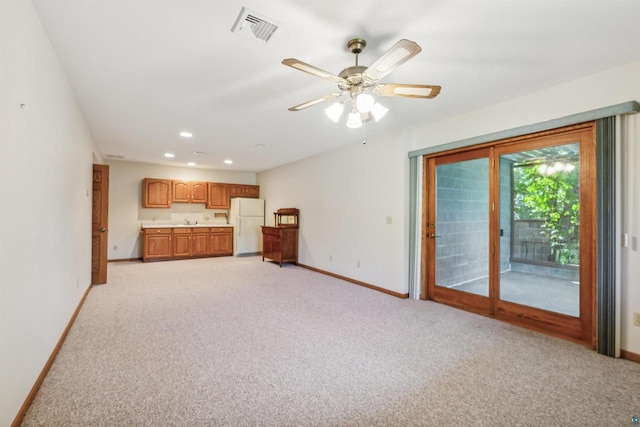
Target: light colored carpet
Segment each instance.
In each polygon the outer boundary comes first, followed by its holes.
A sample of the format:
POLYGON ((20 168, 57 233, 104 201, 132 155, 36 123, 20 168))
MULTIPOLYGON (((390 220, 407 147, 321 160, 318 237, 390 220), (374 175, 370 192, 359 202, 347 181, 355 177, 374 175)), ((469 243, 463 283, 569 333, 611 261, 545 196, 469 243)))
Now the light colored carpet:
POLYGON ((109 283, 93 288, 24 421, 23 426, 507 426, 629 426, 632 415, 640 415, 640 364, 606 357, 580 346, 432 302, 403 300, 288 264, 281 268, 258 257, 220 258, 148 263, 109 263, 109 283))

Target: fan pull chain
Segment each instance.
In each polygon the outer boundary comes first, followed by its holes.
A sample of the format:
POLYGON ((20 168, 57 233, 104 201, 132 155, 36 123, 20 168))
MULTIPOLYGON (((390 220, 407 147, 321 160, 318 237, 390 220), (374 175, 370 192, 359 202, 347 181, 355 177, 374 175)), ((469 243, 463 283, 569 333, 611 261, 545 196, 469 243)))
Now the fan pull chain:
POLYGON ((362 144, 365 145, 366 145, 366 121, 364 121, 363 124, 363 135, 362 144))

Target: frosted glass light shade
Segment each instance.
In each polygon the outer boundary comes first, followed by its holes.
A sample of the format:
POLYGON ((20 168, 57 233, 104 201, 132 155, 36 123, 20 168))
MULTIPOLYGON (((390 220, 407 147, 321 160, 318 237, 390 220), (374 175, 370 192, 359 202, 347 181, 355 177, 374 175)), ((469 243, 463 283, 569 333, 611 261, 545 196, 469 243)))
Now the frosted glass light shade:
POLYGON ((389 110, 387 108, 383 106, 379 103, 375 103, 372 107, 370 111, 374 118, 377 123, 389 110))
POLYGON ((346 124, 347 127, 352 128, 358 128, 362 126, 362 121, 360 116, 360 112, 354 111, 349 114, 348 120, 346 124))
POLYGON ((340 102, 336 102, 329 107, 324 110, 326 115, 332 120, 332 121, 337 123, 344 109, 344 105, 340 102))
POLYGON ((360 93, 356 98, 356 107, 359 112, 364 113, 368 113, 371 109, 375 103, 375 99, 372 95, 365 93, 360 93))

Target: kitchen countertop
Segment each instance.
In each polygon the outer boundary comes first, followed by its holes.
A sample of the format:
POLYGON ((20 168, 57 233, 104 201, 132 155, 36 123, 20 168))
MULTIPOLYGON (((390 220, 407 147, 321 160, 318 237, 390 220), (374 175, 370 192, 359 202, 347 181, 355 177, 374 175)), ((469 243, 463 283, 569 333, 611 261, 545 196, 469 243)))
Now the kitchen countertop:
POLYGON ((149 228, 196 228, 219 227, 234 227, 228 224, 212 223, 208 223, 190 224, 192 225, 184 224, 160 224, 150 223, 148 224, 142 224, 142 229, 149 228))

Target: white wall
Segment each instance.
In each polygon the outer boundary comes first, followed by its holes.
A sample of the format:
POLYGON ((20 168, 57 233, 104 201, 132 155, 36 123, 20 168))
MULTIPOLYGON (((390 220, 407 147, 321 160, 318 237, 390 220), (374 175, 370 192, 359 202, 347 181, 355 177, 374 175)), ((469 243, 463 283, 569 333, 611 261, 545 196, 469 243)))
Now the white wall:
MULTIPOLYGON (((407 292, 408 234, 406 223, 408 216, 408 168, 407 155, 410 151, 545 121, 633 100, 640 100, 640 61, 577 80, 514 100, 477 111, 463 113, 451 119, 407 129, 408 136, 400 134, 380 137, 364 146, 355 145, 258 174, 258 181, 266 195, 268 211, 281 207, 297 207, 301 209, 300 262, 315 267, 402 293, 407 292), (393 216, 393 225, 385 225, 385 216, 393 216), (355 265, 357 260, 362 261, 360 270, 355 265)), ((622 312, 621 347, 640 355, 640 327, 632 326, 632 312, 640 312, 640 270, 634 267, 640 264, 638 237, 640 210, 640 185, 635 184, 639 179, 636 171, 640 170, 640 150, 635 148, 640 141, 640 114, 628 118, 627 161, 629 165, 624 179, 623 206, 625 222, 624 227, 631 235, 634 246, 622 249, 622 312)))
POLYGON ((30 2, 18 1, 0 1, 0 108, 2 120, 0 134, 0 425, 10 425, 52 352, 91 280, 91 215, 92 165, 94 157, 102 158, 95 150, 92 138, 55 54, 30 2))
POLYGON ((356 142, 350 146, 258 174, 258 182, 266 199, 267 225, 274 223, 273 214, 278 208, 300 208, 299 262, 317 268, 397 292, 408 293, 406 264, 407 252, 405 241, 407 218, 407 192, 408 144, 407 135, 398 134, 384 139, 367 138, 367 145, 356 142), (387 224, 387 217, 391 217, 391 224, 387 224))
POLYGON ((142 179, 147 178, 154 178, 214 182, 224 182, 244 184, 256 184, 256 174, 252 172, 244 172, 168 166, 134 162, 120 161, 110 161, 106 163, 110 166, 108 260, 140 258, 142 254, 139 234, 142 222, 161 221, 172 221, 171 215, 186 213, 200 214, 213 219, 213 212, 225 212, 225 210, 216 210, 206 209, 205 204, 173 203, 171 208, 142 208, 142 179))

